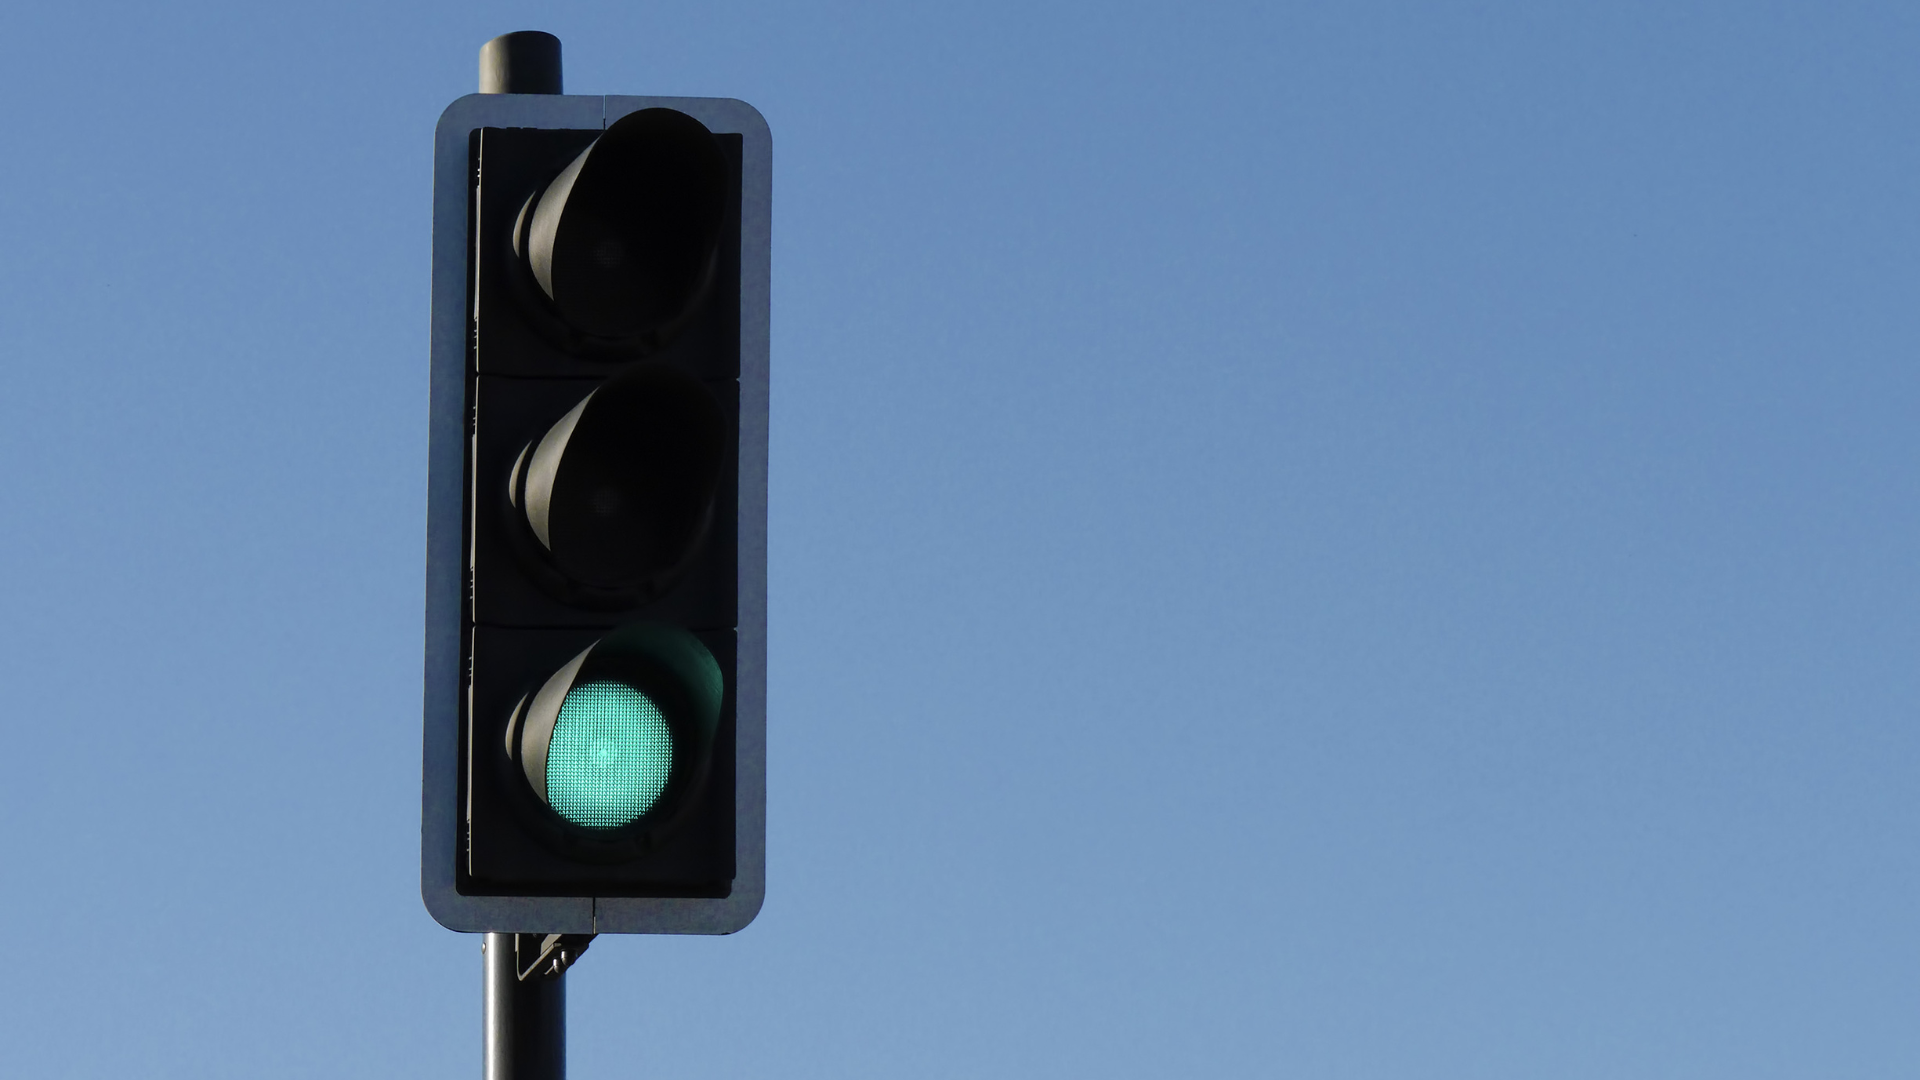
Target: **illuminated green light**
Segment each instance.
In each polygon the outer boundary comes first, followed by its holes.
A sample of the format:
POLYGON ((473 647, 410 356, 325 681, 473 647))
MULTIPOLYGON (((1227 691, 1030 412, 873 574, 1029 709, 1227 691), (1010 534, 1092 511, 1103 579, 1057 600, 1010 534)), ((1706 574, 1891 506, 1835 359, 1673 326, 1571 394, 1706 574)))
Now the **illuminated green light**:
POLYGON ((597 681, 576 686, 567 693, 558 712, 546 759, 546 801, 567 821, 589 828, 616 828, 632 823, 652 808, 666 787, 672 765, 673 739, 664 717, 649 697, 619 682, 597 681))

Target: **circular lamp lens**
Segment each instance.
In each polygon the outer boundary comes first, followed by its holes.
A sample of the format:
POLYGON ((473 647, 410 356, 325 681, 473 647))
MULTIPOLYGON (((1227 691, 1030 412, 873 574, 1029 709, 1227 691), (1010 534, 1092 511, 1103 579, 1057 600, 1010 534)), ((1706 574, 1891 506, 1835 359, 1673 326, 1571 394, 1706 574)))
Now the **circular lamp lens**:
POLYGON ((562 320, 577 332, 605 341, 629 340, 638 334, 670 339, 710 290, 728 193, 729 160, 713 133, 691 115, 656 107, 632 113, 614 122, 523 209, 524 234, 516 227, 516 245, 534 279, 562 320))
POLYGON ((655 597, 690 566, 711 534, 727 463, 730 421, 712 391, 687 373, 665 364, 638 364, 592 391, 528 447, 507 477, 506 504, 510 525, 543 586, 567 604, 610 609, 630 608, 655 597))
POLYGON ((546 760, 546 795, 549 805, 570 823, 588 828, 617 829, 638 820, 656 804, 668 784, 673 760, 673 738, 665 718, 651 699, 629 686, 611 681, 591 681, 572 688, 565 696, 554 725, 546 760))

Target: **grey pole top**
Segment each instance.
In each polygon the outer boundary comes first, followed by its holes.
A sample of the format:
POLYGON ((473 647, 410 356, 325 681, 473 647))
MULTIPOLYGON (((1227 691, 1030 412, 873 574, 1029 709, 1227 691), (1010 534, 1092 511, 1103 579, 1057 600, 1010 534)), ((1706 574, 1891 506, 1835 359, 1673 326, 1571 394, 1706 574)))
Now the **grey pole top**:
POLYGON ((518 31, 496 37, 481 47, 479 54, 479 92, 483 94, 563 94, 561 44, 557 37, 541 31, 518 31))

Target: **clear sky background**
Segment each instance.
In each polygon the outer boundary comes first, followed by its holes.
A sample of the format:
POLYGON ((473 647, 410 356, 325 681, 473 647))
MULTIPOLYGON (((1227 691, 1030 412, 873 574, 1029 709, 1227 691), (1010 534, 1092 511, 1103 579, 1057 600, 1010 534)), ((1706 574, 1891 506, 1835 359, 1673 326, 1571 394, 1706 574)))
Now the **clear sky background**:
POLYGON ((510 29, 558 33, 572 91, 743 97, 775 132, 768 903, 734 938, 602 938, 570 978, 574 1080, 602 1078, 1909 1078, 1920 1074, 1920 576, 1920 61, 1920 9, 1909 3, 790 4, 662 3, 81 3, 0 10, 0 374, 0 681, 6 701, 0 798, 0 1075, 42 1078, 473 1078, 480 1065, 479 941, 433 924, 417 893, 431 135, 443 106, 473 89, 480 43, 510 29))

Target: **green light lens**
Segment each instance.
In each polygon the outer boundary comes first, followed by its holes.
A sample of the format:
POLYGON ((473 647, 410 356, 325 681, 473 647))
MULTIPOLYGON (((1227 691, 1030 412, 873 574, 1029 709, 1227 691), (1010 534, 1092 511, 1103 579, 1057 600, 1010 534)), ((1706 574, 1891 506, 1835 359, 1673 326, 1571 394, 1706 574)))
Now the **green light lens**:
POLYGON ((598 681, 578 685, 568 692, 559 709, 548 750, 546 769, 547 802, 567 821, 589 828, 616 828, 632 823, 653 807, 667 785, 673 757, 673 738, 664 717, 649 697, 622 683, 598 681))

